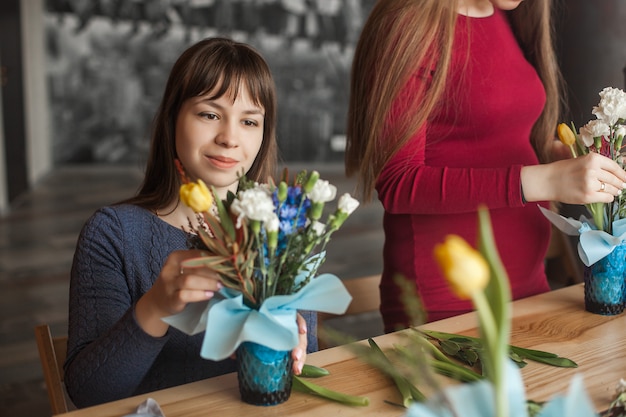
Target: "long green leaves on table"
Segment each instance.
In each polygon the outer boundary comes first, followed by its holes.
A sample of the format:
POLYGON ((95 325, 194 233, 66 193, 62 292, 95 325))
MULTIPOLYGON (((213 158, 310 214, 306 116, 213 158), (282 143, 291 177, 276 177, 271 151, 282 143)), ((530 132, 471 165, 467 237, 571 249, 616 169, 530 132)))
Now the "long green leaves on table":
MULTIPOLYGON (((407 407, 414 401, 421 401, 425 400, 425 396, 406 378, 395 373, 388 373, 393 380, 402 397, 402 406, 407 407)), ((387 366, 383 369, 393 370, 393 365, 373 339, 369 338, 368 341, 373 355, 379 363, 387 366)))
MULTIPOLYGON (((480 339, 472 337, 448 333, 425 330, 417 330, 412 337, 409 333, 412 342, 411 346, 421 345, 420 353, 401 345, 395 345, 388 353, 393 355, 394 361, 390 360, 372 338, 368 339, 369 348, 359 344, 353 345, 353 349, 364 359, 391 377, 402 398, 402 406, 407 407, 414 401, 422 402, 426 399, 423 393, 411 382, 412 378, 404 374, 401 368, 411 369, 423 361, 423 365, 436 373, 461 382, 471 382, 481 380, 484 376, 470 368, 481 364, 482 346, 480 339)), ((576 363, 569 359, 561 357, 553 353, 509 345, 510 357, 521 367, 525 366, 527 359, 553 366, 564 367, 577 367, 576 363)), ((528 401, 528 410, 531 415, 541 408, 541 404, 528 401)))
POLYGON ((329 371, 323 368, 305 364, 300 377, 294 375, 293 380, 292 389, 307 394, 314 395, 333 401, 352 406, 365 406, 369 405, 369 397, 357 396, 342 393, 320 386, 309 381, 304 380, 304 378, 318 378, 329 375, 329 371))
MULTIPOLYGON (((473 367, 480 358, 483 349, 481 340, 479 338, 429 330, 417 330, 428 337, 435 340, 439 343, 441 350, 449 356, 453 357, 473 367)), ((509 356, 520 368, 527 365, 526 359, 545 364, 558 367, 575 368, 579 365, 570 359, 562 357, 554 353, 509 345, 509 356)))
POLYGON ((342 403, 342 404, 354 406, 365 406, 369 405, 369 398, 367 397, 350 395, 331 390, 313 383, 304 379, 294 375, 293 380, 292 389, 307 394, 315 395, 330 400, 342 403))

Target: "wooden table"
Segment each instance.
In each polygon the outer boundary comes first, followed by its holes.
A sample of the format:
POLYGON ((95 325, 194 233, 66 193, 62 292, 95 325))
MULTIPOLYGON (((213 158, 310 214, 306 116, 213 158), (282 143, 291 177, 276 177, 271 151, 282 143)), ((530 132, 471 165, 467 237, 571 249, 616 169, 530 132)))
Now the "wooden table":
MULTIPOLYGON (((511 343, 523 347, 549 351, 574 360, 580 366, 575 369, 558 368, 530 362, 522 371, 528 398, 544 402, 557 393, 565 393, 573 376, 578 372, 583 375, 586 388, 598 411, 606 409, 614 397, 616 385, 621 378, 626 378, 626 313, 616 316, 602 316, 589 313, 584 310, 582 283, 580 284, 514 302, 511 343)), ((240 401, 235 373, 226 375, 63 414, 68 417, 117 417, 133 412, 138 404, 150 397, 158 401, 167 417, 188 417, 212 415, 223 417, 248 415, 253 416, 354 416, 363 414, 381 416, 402 416, 406 410, 387 404, 386 400, 398 402, 399 396, 390 380, 375 369, 361 361, 345 345, 308 355, 307 363, 327 368, 332 374, 312 381, 320 385, 346 393, 369 396, 370 405, 366 407, 350 407, 294 391, 287 402, 276 406, 262 407, 248 405, 240 401)), ((477 335, 475 313, 470 313, 425 325, 429 329, 469 335, 477 335)), ((401 332, 374 338, 382 349, 404 340, 401 332)))

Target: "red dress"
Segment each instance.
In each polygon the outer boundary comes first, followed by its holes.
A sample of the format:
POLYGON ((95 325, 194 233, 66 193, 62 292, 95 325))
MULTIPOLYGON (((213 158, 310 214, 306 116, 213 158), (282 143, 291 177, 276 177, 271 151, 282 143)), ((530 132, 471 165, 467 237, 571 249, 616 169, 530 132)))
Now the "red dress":
MULTIPOLYGON (((544 260, 552 228, 535 203, 524 204, 522 196, 520 174, 522 166, 539 164, 530 142, 530 132, 545 104, 545 92, 536 71, 526 60, 516 41, 503 12, 497 10, 492 16, 484 18, 458 17, 451 67, 444 101, 427 123, 387 164, 377 182, 376 190, 385 210, 383 226, 385 233, 383 278, 381 284, 382 312, 386 331, 392 331, 408 324, 394 276, 399 274, 415 282, 430 321, 463 313, 472 310, 470 301, 460 300, 450 292, 433 257, 433 248, 449 234, 458 234, 474 246, 477 238, 477 207, 482 203, 489 208, 497 247, 509 276, 514 300, 550 290, 544 270, 544 260)), ((403 95, 414 94, 416 83, 423 82, 417 74, 407 84, 387 118, 390 124, 407 109, 403 95)))

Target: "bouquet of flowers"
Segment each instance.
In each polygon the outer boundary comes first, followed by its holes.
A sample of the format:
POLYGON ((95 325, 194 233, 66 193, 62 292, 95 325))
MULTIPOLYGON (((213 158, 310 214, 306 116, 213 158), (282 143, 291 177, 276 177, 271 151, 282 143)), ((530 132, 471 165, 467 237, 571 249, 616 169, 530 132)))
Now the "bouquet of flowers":
POLYGON ((200 227, 195 228, 194 247, 206 249, 207 255, 184 262, 183 267, 207 266, 219 273, 224 287, 215 298, 201 306, 193 305, 177 315, 166 318, 167 322, 190 334, 206 330, 201 355, 207 359, 218 360, 229 357, 243 341, 249 341, 264 345, 275 350, 291 350, 298 342, 296 315, 298 309, 343 314, 351 299, 339 278, 330 274, 315 275, 325 256, 325 248, 331 237, 358 206, 359 202, 346 193, 338 199, 338 208, 322 222, 324 206, 336 197, 337 188, 319 177, 319 172, 299 172, 289 184, 286 170, 278 185, 273 180, 260 184, 241 176, 237 194, 229 193, 224 201, 201 180, 190 182, 184 176, 180 194, 181 200, 195 211, 200 227))
MULTIPOLYGON (((576 129, 562 122, 557 128, 557 132, 560 139, 565 145, 569 146, 574 157, 594 152, 599 153, 617 162, 620 166, 624 167, 626 162, 622 154, 624 136, 626 135, 626 92, 616 88, 606 87, 599 94, 601 99, 598 105, 593 107, 592 113, 596 116, 596 120, 591 120, 576 133, 576 129)), ((550 211, 541 208, 545 216, 558 228, 566 234, 574 236, 580 235, 579 246, 579 254, 582 261, 586 266, 592 265, 612 252, 617 245, 626 240, 626 198, 622 193, 611 203, 592 203, 586 205, 592 217, 593 222, 583 216, 580 220, 563 217, 550 211)))
MULTIPOLYGON (((594 152, 601 154, 615 161, 623 168, 625 162, 621 153, 626 129, 626 92, 616 88, 607 87, 599 93, 601 99, 598 105, 594 107, 592 112, 596 117, 581 128, 578 134, 566 124, 562 123, 557 127, 557 133, 561 142, 570 147, 573 157, 594 152)), ((621 194, 611 204, 599 203, 594 203, 586 205, 592 215, 596 228, 612 235, 613 229, 613 223, 617 220, 624 218, 626 211, 624 205, 625 199, 621 194)))

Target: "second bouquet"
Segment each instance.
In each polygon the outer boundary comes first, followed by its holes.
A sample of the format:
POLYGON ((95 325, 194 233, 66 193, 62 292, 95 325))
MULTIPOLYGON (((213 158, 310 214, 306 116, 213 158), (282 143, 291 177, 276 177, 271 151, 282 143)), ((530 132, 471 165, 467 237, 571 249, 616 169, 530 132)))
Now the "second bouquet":
POLYGON ((255 404, 268 405, 280 403, 288 398, 291 386, 291 350, 298 345, 297 311, 306 310, 343 314, 352 299, 339 278, 331 274, 316 274, 325 257, 325 249, 332 235, 358 206, 359 202, 346 193, 338 199, 337 208, 322 221, 325 205, 336 198, 336 187, 319 177, 319 173, 301 171, 290 180, 286 170, 280 181, 260 184, 241 177, 236 195, 231 193, 223 200, 201 180, 190 182, 184 178, 180 193, 181 201, 195 211, 199 225, 191 235, 192 247, 206 250, 206 255, 186 262, 183 267, 207 267, 219 273, 224 287, 217 296, 207 302, 191 304, 182 313, 163 319, 173 326, 190 334, 205 332, 201 356, 211 360, 221 360, 237 353, 239 385, 243 401, 255 404))

